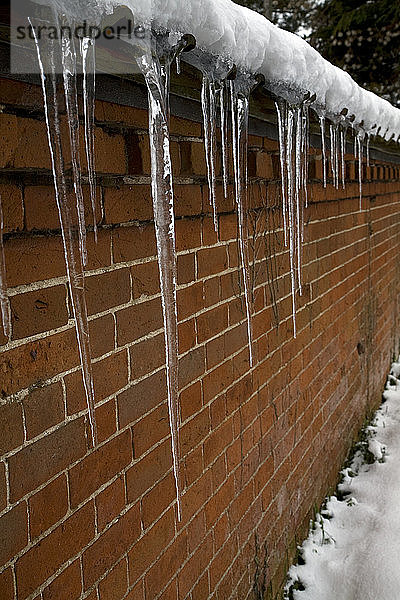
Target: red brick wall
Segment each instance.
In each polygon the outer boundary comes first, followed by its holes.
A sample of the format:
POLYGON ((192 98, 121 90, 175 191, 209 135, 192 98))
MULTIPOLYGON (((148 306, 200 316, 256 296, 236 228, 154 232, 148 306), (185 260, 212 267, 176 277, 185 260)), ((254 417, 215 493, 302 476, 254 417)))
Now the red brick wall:
POLYGON ((0 598, 7 600, 14 598, 120 600, 259 598, 264 578, 272 596, 284 577, 287 552, 304 529, 310 511, 336 479, 337 470, 367 409, 378 403, 387 368, 397 348, 400 238, 399 167, 379 162, 365 170, 363 209, 360 213, 354 157, 348 156, 348 182, 345 191, 321 186, 321 156, 313 152, 310 170, 310 203, 306 213, 304 256, 304 295, 298 298, 298 337, 292 336, 289 260, 283 241, 280 201, 279 162, 275 140, 250 137, 250 219, 255 261, 253 266, 255 366, 249 369, 245 314, 240 292, 236 222, 231 191, 227 201, 218 187, 220 241, 215 236, 209 211, 201 125, 172 117, 172 149, 175 177, 179 287, 180 380, 182 413, 181 446, 185 488, 182 523, 177 523, 167 409, 161 307, 149 181, 150 166, 145 111, 97 102, 98 245, 88 233, 89 261, 86 283, 92 340, 99 446, 94 450, 91 445, 53 192, 40 88, 26 84, 1 81, 0 148, 1 185, 6 227, 5 253, 13 321, 11 342, 0 336, 0 565, 0 598))

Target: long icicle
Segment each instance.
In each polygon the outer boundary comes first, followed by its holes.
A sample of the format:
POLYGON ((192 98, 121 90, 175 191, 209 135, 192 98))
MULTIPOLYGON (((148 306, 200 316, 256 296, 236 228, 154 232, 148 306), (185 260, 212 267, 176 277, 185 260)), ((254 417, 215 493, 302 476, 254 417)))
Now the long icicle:
POLYGON ((95 163, 95 138, 94 134, 95 112, 95 70, 96 66, 95 61, 95 38, 85 37, 81 40, 81 54, 83 74, 83 97, 84 119, 84 127, 85 149, 88 171, 88 177, 89 183, 95 241, 97 242, 96 202, 96 186, 95 163))
POLYGON ((296 210, 295 214, 296 230, 297 278, 300 296, 302 294, 301 279, 301 243, 302 239, 301 216, 300 198, 301 190, 304 180, 302 172, 304 158, 303 137, 303 106, 299 105, 296 109, 295 116, 296 125, 295 134, 295 194, 296 210))
POLYGON ((6 338, 9 339, 11 335, 11 321, 10 308, 7 290, 6 270, 5 259, 3 235, 4 229, 4 222, 2 206, 2 199, 0 194, 0 304, 2 319, 3 331, 6 338))
POLYGON ((201 99, 203 118, 205 152, 209 192, 209 199, 213 214, 214 229, 218 233, 218 219, 216 203, 215 158, 216 160, 216 134, 215 130, 216 110, 215 87, 214 82, 204 73, 201 92, 201 99))
MULTIPOLYGON (((174 203, 168 119, 168 114, 165 81, 162 75, 159 60, 152 52, 143 56, 137 60, 147 83, 149 106, 149 133, 151 154, 152 194, 159 267, 165 340, 168 401, 174 476, 176 489, 178 520, 181 521, 181 498, 182 490, 180 469, 179 428, 180 417, 178 387, 178 336, 176 290, 176 263, 174 217, 174 203)), ((169 63, 163 67, 169 71, 169 63)))
POLYGON ((293 162, 293 140, 294 120, 295 116, 294 109, 289 105, 287 109, 286 141, 287 175, 288 212, 289 234, 289 247, 290 263, 291 283, 292 305, 293 333, 295 338, 297 334, 296 321, 296 277, 295 254, 295 248, 296 240, 294 222, 294 201, 295 195, 294 191, 293 162))
POLYGON ((319 115, 319 119, 321 135, 322 158, 323 168, 323 187, 326 188, 327 186, 327 166, 326 143, 325 118, 323 115, 319 115))
POLYGON ((50 152, 56 200, 59 214, 68 281, 79 351, 83 380, 93 445, 97 444, 97 436, 94 407, 95 403, 88 322, 84 285, 83 259, 80 250, 79 235, 74 224, 74 213, 76 216, 76 204, 71 196, 67 191, 61 142, 60 119, 57 98, 57 87, 53 52, 55 46, 41 48, 35 33, 35 28, 31 27, 35 37, 35 41, 40 71, 49 148, 50 152))
POLYGON ((233 164, 234 168, 235 192, 238 213, 239 235, 239 247, 241 262, 247 323, 247 328, 249 348, 249 358, 250 366, 253 366, 253 335, 251 309, 252 305, 249 266, 249 260, 247 214, 247 154, 248 132, 249 100, 249 91, 242 93, 236 89, 237 81, 230 81, 232 124, 233 164))
POLYGON ((226 102, 225 98, 226 82, 222 80, 220 90, 220 121, 221 135, 222 157, 223 183, 224 194, 224 198, 227 198, 228 194, 228 181, 229 177, 228 158, 227 135, 227 123, 225 102, 226 102))
POLYGON ((62 29, 63 32, 61 44, 64 90, 65 99, 70 141, 72 167, 79 228, 79 239, 80 249, 84 267, 87 263, 86 232, 84 209, 84 203, 81 178, 81 169, 79 151, 80 147, 79 140, 79 118, 77 92, 77 80, 76 57, 73 39, 62 29))
POLYGON ((285 247, 287 244, 287 201, 286 188, 287 168, 286 145, 286 121, 285 114, 286 110, 284 101, 276 101, 275 103, 277 114, 278 127, 279 145, 280 155, 281 177, 282 208, 283 216, 284 239, 285 247))
POLYGON ((363 151, 364 133, 361 128, 356 135, 357 146, 358 158, 358 166, 359 188, 359 209, 361 212, 362 206, 362 171, 363 151))

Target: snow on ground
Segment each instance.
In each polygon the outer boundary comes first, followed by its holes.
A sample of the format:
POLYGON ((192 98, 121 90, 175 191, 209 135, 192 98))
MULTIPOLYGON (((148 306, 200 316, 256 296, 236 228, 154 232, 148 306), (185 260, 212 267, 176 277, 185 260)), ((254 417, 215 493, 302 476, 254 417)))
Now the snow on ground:
POLYGON ((306 564, 292 566, 289 572, 290 580, 286 590, 287 597, 296 600, 400 600, 400 378, 400 363, 393 363, 384 395, 385 401, 377 412, 372 426, 366 427, 364 449, 368 448, 370 461, 375 460, 372 464, 365 463, 365 452, 357 451, 350 468, 343 469, 343 481, 339 486, 339 495, 345 498, 340 502, 335 495, 329 498, 321 515, 317 516, 315 527, 301 547, 301 556, 306 564), (287 590, 295 583, 304 591, 293 589, 290 596, 287 590))

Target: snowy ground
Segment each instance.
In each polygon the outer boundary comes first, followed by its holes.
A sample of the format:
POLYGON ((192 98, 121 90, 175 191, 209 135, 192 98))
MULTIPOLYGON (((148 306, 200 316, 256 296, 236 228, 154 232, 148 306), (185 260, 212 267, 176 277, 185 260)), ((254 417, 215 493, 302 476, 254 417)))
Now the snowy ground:
POLYGON ((296 600, 400 600, 400 363, 393 363, 384 395, 385 401, 377 412, 372 426, 366 427, 364 439, 349 468, 343 470, 343 482, 339 485, 338 494, 329 498, 321 515, 318 515, 309 536, 302 546, 300 553, 302 563, 291 567, 285 598, 296 600))

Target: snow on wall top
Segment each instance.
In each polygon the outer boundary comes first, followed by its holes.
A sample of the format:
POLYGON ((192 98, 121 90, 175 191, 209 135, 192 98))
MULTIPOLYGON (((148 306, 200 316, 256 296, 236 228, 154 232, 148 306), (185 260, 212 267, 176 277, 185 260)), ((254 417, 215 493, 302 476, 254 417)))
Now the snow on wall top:
MULTIPOLYGON (((131 9, 136 22, 149 23, 176 32, 194 34, 199 48, 207 52, 230 59, 241 69, 253 73, 262 73, 268 81, 302 89, 316 95, 316 103, 323 107, 329 112, 337 115, 345 108, 356 117, 356 123, 364 122, 364 128, 368 133, 375 125, 385 139, 400 136, 400 111, 385 100, 359 86, 349 75, 326 60, 302 38, 277 27, 261 15, 229 0, 124 0, 123 3, 131 9)), ((121 0, 89 0, 83 9, 93 14, 110 13, 121 4, 121 0)), ((35 0, 42 4, 52 4, 70 14, 74 13, 82 18, 82 3, 78 0, 35 0)))

